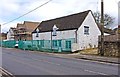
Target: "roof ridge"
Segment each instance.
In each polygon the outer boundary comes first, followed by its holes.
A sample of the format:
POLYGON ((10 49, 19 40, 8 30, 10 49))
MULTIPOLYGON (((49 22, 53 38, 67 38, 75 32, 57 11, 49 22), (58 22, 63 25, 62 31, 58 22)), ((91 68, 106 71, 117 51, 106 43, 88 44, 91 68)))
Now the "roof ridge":
POLYGON ((25 21, 23 22, 34 23, 39 23, 41 22, 31 21, 25 21))
POLYGON ((92 10, 87 10, 82 12, 71 14, 68 15, 55 18, 43 21, 42 22, 50 21, 58 19, 65 18, 71 16, 78 15, 76 14, 81 14, 86 12, 90 12, 92 10))

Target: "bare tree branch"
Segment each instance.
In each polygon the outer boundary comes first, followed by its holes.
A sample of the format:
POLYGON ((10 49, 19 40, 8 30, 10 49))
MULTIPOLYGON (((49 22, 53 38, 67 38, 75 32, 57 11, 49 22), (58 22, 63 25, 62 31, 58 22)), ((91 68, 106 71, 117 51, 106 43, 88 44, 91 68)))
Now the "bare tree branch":
MULTIPOLYGON (((111 16, 108 14, 104 14, 104 26, 109 27, 114 23, 115 18, 111 16)), ((100 24, 101 16, 100 12, 95 12, 94 15, 97 23, 100 24)))

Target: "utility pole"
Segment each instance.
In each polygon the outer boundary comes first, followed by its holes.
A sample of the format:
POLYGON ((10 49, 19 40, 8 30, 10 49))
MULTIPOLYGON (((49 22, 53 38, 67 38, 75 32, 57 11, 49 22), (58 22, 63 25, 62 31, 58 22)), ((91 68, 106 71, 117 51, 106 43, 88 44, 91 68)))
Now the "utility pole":
MULTIPOLYGON (((0 25, 0 35, 1 33, 1 23, 0 25)), ((1 38, 1 37, 0 36, 0 38, 1 38)))
POLYGON ((2 40, 1 29, 1 23, 0 26, 0 42, 2 40))
POLYGON ((103 0, 101 0, 101 44, 100 55, 103 56, 104 56, 104 4, 103 0))

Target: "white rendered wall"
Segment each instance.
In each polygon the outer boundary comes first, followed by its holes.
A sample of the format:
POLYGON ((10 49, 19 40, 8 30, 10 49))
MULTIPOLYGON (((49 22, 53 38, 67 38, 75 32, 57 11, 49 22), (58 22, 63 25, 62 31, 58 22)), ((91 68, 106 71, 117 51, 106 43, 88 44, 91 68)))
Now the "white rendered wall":
POLYGON ((14 40, 14 34, 12 30, 10 29, 8 33, 7 34, 7 40, 14 40))
MULTIPOLYGON (((63 39, 75 38, 75 31, 77 30, 67 30, 65 31, 57 31, 57 36, 52 36, 52 40, 63 39)), ((51 40, 51 32, 42 32, 44 33, 39 33, 39 37, 36 37, 36 33, 34 33, 32 34, 33 38, 33 40, 51 40)))
POLYGON ((97 25, 98 24, 96 24, 91 12, 90 11, 88 15, 81 26, 78 30, 77 32, 78 38, 77 37, 79 47, 78 51, 79 50, 90 48, 91 45, 93 47, 91 48, 98 47, 98 36, 101 34, 99 29, 97 25), (85 35, 84 32, 84 26, 88 26, 89 28, 89 35, 85 35))

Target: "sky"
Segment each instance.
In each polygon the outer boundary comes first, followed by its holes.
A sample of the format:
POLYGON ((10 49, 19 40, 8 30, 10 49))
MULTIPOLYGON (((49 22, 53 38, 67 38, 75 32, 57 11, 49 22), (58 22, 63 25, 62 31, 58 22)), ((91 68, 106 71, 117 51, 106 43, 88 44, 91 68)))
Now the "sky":
MULTIPOLYGON (((27 15, 23 17, 8 24, 4 25, 3 24, 12 20, 28 12, 48 1, 50 0, 1 0, 0 5, 0 23, 2 27, 2 32, 6 32, 8 31, 10 27, 16 27, 17 25, 17 23, 24 23, 22 22, 26 21, 41 22, 47 20, 56 18, 69 15, 81 12, 88 10, 92 10, 92 12, 100 11, 100 1, 102 0, 53 0, 47 4, 34 11, 27 15)), ((115 22, 114 23, 111 27, 111 28, 115 28, 118 24, 118 3, 120 0, 104 0, 104 12, 114 17, 115 18, 115 22)))

